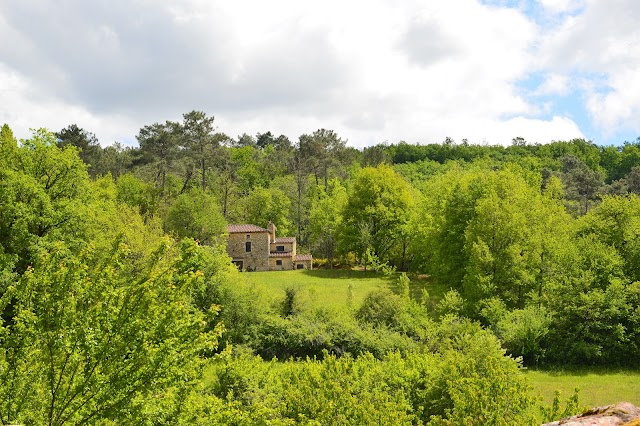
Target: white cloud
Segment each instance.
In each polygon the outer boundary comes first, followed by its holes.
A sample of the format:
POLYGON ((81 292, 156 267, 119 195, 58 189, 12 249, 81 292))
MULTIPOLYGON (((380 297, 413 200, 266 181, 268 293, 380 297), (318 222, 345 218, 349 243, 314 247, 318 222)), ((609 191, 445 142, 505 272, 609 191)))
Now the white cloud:
POLYGON ((610 134, 623 128, 631 131, 640 132, 640 84, 639 76, 640 64, 640 28, 637 24, 640 20, 640 3, 634 0, 586 0, 584 13, 568 18, 563 24, 543 38, 541 45, 539 67, 548 70, 555 75, 563 75, 567 78, 577 78, 586 100, 586 107, 593 121, 604 134, 610 134))
MULTIPOLYGON (((0 38, 13 42, 0 44, 0 84, 13 84, 12 95, 0 94, 0 119, 17 128, 47 126, 57 130, 75 122, 96 134, 104 145, 116 140, 133 139, 142 125, 179 118, 181 113, 197 108, 215 116, 219 129, 231 135, 269 131, 286 134, 293 139, 321 127, 334 129, 356 147, 384 141, 440 142, 447 136, 508 144, 515 135, 542 142, 580 133, 575 123, 565 118, 536 119, 540 109, 523 98, 515 84, 541 63, 532 51, 539 41, 540 29, 519 10, 485 5, 476 0, 437 2, 376 0, 308 2, 277 0, 269 2, 184 0, 180 1, 92 3, 75 0, 44 5, 37 0, 0 4, 0 38)), ((551 73, 546 90, 559 94, 567 80, 563 70, 551 73)), ((554 38, 568 37, 559 33, 547 39, 547 45, 557 44, 554 38)), ((551 62, 554 50, 546 48, 545 53, 551 62)))
POLYGON ((565 13, 569 12, 573 12, 580 8, 584 6, 584 0, 538 0, 539 2, 547 12, 555 14, 565 13))
POLYGON ((570 78, 566 75, 552 73, 552 74, 546 76, 544 81, 539 85, 533 93, 537 96, 562 95, 565 95, 569 93, 571 89, 571 83, 570 78))

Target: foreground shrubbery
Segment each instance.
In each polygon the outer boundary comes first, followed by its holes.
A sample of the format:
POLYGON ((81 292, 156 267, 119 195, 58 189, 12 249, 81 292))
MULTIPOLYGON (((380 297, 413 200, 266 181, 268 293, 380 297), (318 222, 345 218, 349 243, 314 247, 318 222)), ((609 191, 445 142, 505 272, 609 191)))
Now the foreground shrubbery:
POLYGON ((529 388, 518 370, 517 362, 505 356, 496 339, 488 331, 470 334, 466 333, 452 337, 449 348, 431 353, 410 352, 403 355, 393 351, 380 360, 367 353, 358 357, 346 356, 339 358, 325 353, 322 361, 313 358, 298 362, 265 362, 258 358, 244 356, 217 360, 208 373, 210 384, 204 394, 215 396, 225 401, 224 414, 218 413, 213 417, 228 424, 421 424, 444 425, 477 424, 533 424, 538 414, 538 403, 530 395, 529 388))

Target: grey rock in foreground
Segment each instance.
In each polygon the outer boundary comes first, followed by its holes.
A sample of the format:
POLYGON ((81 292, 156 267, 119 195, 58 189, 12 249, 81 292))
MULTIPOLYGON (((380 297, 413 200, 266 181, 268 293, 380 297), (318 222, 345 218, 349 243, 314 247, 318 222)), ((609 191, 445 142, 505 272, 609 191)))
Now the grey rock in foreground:
POLYGON ((616 404, 592 408, 584 413, 554 422, 544 424, 543 426, 619 426, 640 426, 640 409, 632 404, 627 402, 623 402, 616 404))

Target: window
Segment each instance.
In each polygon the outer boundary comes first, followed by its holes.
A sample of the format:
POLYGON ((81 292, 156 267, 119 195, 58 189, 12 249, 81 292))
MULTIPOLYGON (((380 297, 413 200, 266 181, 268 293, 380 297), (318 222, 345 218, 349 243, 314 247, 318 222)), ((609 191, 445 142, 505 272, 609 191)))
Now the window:
POLYGON ((280 246, 276 246, 276 251, 279 252, 284 252, 285 250, 285 249, 284 245, 278 245, 280 246))
POLYGON ((281 259, 277 259, 276 261, 276 265, 278 266, 282 266, 282 261, 281 259))
POLYGON ((251 252, 251 243, 250 241, 245 243, 245 251, 247 252, 251 252))
POLYGON ((304 269, 304 264, 299 263, 299 264, 296 265, 296 269, 304 269))
POLYGON ((250 234, 246 234, 246 239, 250 239, 250 234))

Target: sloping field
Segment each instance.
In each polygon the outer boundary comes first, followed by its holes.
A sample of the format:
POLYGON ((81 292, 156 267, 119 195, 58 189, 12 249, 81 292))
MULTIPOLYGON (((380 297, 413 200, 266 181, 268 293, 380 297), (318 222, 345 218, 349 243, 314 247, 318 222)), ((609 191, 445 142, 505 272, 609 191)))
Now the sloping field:
MULTIPOLYGON (((251 272, 243 274, 247 282, 265 293, 272 299, 278 299, 283 297, 286 288, 292 287, 298 290, 300 296, 313 306, 323 306, 342 307, 347 306, 350 290, 352 295, 353 306, 358 306, 369 292, 382 288, 386 288, 396 291, 398 274, 388 278, 381 274, 369 271, 349 270, 293 270, 288 271, 251 272)), ((444 287, 434 285, 428 278, 411 277, 410 292, 413 299, 420 301, 422 297, 422 289, 426 289, 432 301, 438 301, 446 291, 444 287)))
POLYGON ((534 388, 548 404, 552 402, 555 390, 560 390, 563 403, 572 394, 575 387, 579 388, 580 405, 587 407, 602 406, 624 401, 640 406, 640 371, 623 371, 596 369, 580 369, 573 371, 554 371, 526 370, 525 374, 534 388))

